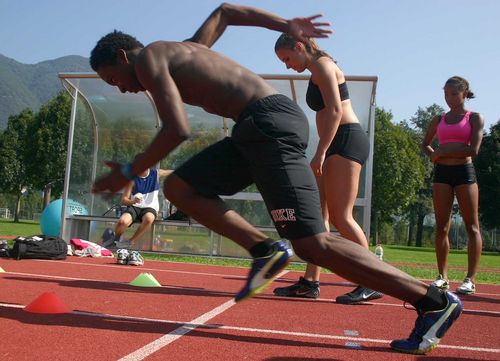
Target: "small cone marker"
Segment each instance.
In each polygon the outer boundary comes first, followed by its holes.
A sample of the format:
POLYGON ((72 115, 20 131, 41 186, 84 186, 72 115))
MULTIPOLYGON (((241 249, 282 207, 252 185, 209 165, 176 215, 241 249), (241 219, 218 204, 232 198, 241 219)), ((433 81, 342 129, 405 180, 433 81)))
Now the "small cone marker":
POLYGON ((5 273, 5 271, 1 266, 0 269, 0 273, 5 273))
POLYGON ((148 273, 141 273, 141 274, 137 276, 134 280, 130 282, 130 285, 141 287, 161 287, 161 285, 155 278, 152 274, 148 273))
POLYGON ((71 311, 60 299, 54 292, 45 292, 37 298, 24 308, 24 312, 25 311, 33 313, 48 314, 55 314, 70 313, 71 311))

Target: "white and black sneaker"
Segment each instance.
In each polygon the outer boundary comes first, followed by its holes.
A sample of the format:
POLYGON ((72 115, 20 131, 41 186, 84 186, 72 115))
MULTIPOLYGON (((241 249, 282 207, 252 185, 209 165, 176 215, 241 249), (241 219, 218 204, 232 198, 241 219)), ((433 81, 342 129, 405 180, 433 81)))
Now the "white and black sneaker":
POLYGON ((345 304, 358 304, 363 302, 381 298, 383 297, 383 293, 376 291, 370 289, 362 286, 358 286, 352 291, 346 294, 336 297, 336 303, 345 304))
POLYGON ((129 251, 126 249, 118 249, 117 252, 117 263, 119 264, 126 265, 129 263, 130 255, 129 251))
POLYGON ((144 260, 140 253, 136 251, 132 251, 129 256, 128 259, 128 263, 129 265, 140 266, 144 265, 144 260))
POLYGON ((469 278, 465 278, 462 284, 458 287, 457 286, 456 293, 458 293, 463 295, 467 295, 474 294, 476 291, 475 285, 473 281, 469 278))
POLYGON ((10 251, 9 249, 7 240, 0 240, 0 257, 10 258, 10 251))
POLYGON ((439 274, 435 281, 432 282, 432 286, 433 284, 434 286, 444 290, 448 290, 449 288, 449 283, 448 279, 444 278, 443 275, 439 274))

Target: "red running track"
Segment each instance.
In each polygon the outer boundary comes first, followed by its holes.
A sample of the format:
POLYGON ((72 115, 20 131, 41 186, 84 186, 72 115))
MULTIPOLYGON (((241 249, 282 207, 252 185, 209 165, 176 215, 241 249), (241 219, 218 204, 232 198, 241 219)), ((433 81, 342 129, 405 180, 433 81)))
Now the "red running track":
POLYGON ((231 299, 243 284, 248 269, 242 268, 150 261, 143 267, 115 265, 114 260, 71 257, 64 261, 14 260, 0 259, 0 266, 6 272, 0 273, 0 333, 3 337, 0 355, 1 361, 44 360, 238 360, 295 361, 378 360, 389 361, 412 360, 442 361, 449 360, 500 360, 500 285, 477 285, 477 295, 462 297, 466 310, 436 350, 426 356, 405 355, 391 351, 389 345, 390 339, 408 337, 416 316, 415 312, 404 308, 400 301, 388 296, 365 305, 349 306, 335 304, 335 297, 353 289, 351 284, 333 274, 322 274, 321 300, 279 298, 272 295, 272 287, 287 285, 296 280, 301 273, 287 272, 259 297, 237 304, 231 299), (43 293, 52 291, 74 312, 67 314, 36 314, 27 312, 22 309, 43 293), (130 286, 130 282, 143 272, 151 273, 163 286, 152 288, 130 286))

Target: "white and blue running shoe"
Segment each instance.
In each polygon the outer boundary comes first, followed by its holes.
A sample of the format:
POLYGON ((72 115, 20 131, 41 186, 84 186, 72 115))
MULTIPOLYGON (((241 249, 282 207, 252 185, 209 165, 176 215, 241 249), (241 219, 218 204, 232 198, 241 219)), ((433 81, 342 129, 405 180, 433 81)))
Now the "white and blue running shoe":
POLYGON ((447 303, 446 307, 441 310, 424 312, 417 310, 418 316, 413 330, 408 339, 393 340, 390 345, 392 349, 405 353, 418 354, 423 355, 437 347, 441 339, 454 322, 461 314, 463 306, 459 298, 454 294, 450 292, 445 292, 447 303))
POLYGON ((293 254, 293 252, 284 241, 278 241, 272 244, 273 252, 268 256, 256 258, 253 261, 245 286, 235 297, 235 301, 238 302, 250 298, 263 291, 277 276, 288 264, 293 254))
POLYGON ((144 260, 142 256, 139 252, 135 251, 131 251, 128 258, 128 263, 129 265, 138 266, 143 266, 144 264, 144 260))

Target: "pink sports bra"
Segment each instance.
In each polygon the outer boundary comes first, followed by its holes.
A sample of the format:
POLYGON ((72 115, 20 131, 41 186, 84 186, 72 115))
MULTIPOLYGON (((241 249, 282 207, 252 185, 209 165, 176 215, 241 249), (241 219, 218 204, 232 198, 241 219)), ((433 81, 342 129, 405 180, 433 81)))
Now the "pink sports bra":
POLYGON ((442 115, 442 116, 437 128, 437 135, 439 144, 443 144, 455 142, 458 143, 463 143, 469 145, 471 140, 472 134, 472 127, 469 120, 471 113, 469 110, 464 116, 460 122, 453 124, 447 124, 445 118, 446 113, 442 115))

